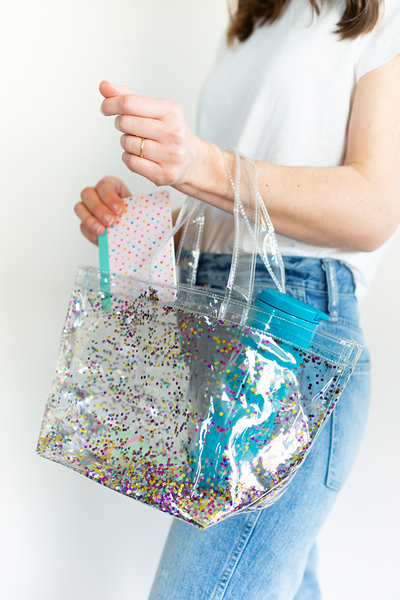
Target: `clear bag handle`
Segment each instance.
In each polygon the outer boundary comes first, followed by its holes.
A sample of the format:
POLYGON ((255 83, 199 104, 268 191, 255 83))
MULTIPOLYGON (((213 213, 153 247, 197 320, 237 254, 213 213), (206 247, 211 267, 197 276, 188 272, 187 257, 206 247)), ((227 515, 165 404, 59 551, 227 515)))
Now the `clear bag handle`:
MULTIPOLYGON (((241 154, 235 149, 229 150, 235 154, 235 178, 238 183, 236 187, 226 159, 226 151, 222 152, 225 162, 225 164, 231 186, 235 194, 235 204, 240 208, 240 213, 246 224, 248 230, 256 246, 256 251, 263 261, 265 266, 277 288, 281 292, 285 292, 285 271, 283 262, 276 238, 274 227, 270 218, 266 207, 259 192, 258 185, 258 168, 256 162, 241 154), (241 193, 240 186, 241 176, 238 167, 241 163, 244 167, 254 194, 254 201, 255 211, 254 218, 252 223, 241 200, 241 193), (275 264, 275 273, 268 256, 270 254, 275 264), (261 245, 259 237, 263 237, 261 245), (267 250, 269 245, 270 251, 267 250)), ((233 272, 230 276, 233 280, 235 276, 233 272)), ((234 243, 238 242, 236 235, 234 243)), ((254 280, 253 271, 251 275, 254 280)), ((252 296, 252 289, 249 295, 252 296)))
POLYGON ((242 320, 244 323, 252 303, 257 256, 260 256, 279 292, 285 292, 285 270, 281 254, 276 240, 275 231, 267 210, 258 189, 258 171, 256 162, 241 154, 235 149, 231 149, 235 159, 235 180, 234 182, 224 151, 223 154, 228 175, 235 196, 233 213, 235 226, 234 246, 223 311, 226 312, 230 300, 237 299, 247 302, 248 308, 243 315, 242 320), (252 250, 245 252, 243 241, 243 234, 248 231, 252 240, 252 250))
MULTIPOLYGON (((232 176, 224 152, 223 153, 228 176, 234 193, 234 207, 233 212, 235 232, 231 266, 221 316, 227 309, 231 301, 240 300, 250 307, 252 302, 257 256, 260 256, 279 292, 285 292, 285 273, 283 261, 277 242, 273 225, 258 189, 258 171, 256 162, 240 153, 235 149, 230 149, 235 158, 235 181, 232 176), (245 252, 243 246, 243 233, 249 232, 252 243, 251 251, 245 252)), ((152 258, 148 272, 149 281, 151 281, 154 267, 157 263, 158 254, 177 232, 182 229, 181 239, 178 249, 176 262, 177 266, 182 267, 182 257, 186 256, 186 284, 192 287, 195 283, 205 220, 205 204, 194 197, 187 197, 174 227, 166 237, 152 258)))

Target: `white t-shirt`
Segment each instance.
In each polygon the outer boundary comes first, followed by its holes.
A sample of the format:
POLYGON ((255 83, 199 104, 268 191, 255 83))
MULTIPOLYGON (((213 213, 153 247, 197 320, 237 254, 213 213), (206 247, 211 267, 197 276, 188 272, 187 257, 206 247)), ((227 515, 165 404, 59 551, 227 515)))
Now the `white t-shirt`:
MULTIPOLYGON (((246 156, 279 165, 298 166, 334 167, 343 164, 346 148, 347 127, 356 84, 363 75, 387 62, 400 52, 400 0, 386 0, 379 22, 374 31, 352 40, 340 40, 340 36, 333 32, 344 10, 345 0, 329 4, 325 2, 320 14, 313 17, 309 0, 291 0, 281 18, 271 25, 258 26, 248 40, 228 48, 224 40, 219 50, 216 63, 201 92, 198 113, 198 135, 222 148, 235 147, 246 156)), ((307 244, 277 235, 282 254, 324 258, 328 257, 344 261, 354 273, 358 299, 364 297, 386 245, 371 253, 349 252, 307 244)), ((233 247, 233 216, 207 205, 206 222, 202 250, 207 252, 230 253, 233 247)))

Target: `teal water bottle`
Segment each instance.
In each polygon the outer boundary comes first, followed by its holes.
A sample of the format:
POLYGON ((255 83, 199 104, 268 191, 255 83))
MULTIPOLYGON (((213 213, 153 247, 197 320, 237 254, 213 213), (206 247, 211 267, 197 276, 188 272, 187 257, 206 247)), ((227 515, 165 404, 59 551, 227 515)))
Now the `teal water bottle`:
POLYGON ((251 309, 238 341, 238 345, 231 355, 217 390, 210 399, 210 406, 207 414, 201 425, 198 437, 190 456, 192 465, 192 476, 195 487, 202 489, 221 489, 233 474, 236 480, 251 481, 251 465, 272 435, 278 413, 298 387, 297 378, 304 351, 309 348, 321 320, 329 320, 329 316, 307 304, 288 295, 274 290, 264 290, 256 296, 254 307, 262 310, 251 309), (255 330, 264 331, 266 335, 258 334, 255 330))

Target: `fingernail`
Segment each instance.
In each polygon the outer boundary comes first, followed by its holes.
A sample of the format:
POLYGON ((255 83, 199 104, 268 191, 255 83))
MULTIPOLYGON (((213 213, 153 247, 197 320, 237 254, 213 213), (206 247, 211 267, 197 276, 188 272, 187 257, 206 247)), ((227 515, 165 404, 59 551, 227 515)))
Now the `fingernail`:
POLYGON ((101 235, 103 232, 103 226, 100 224, 96 224, 93 229, 97 235, 101 235))
POLYGON ((118 214, 122 213, 123 208, 122 207, 120 204, 115 203, 112 207, 115 213, 118 214))
POLYGON ((106 214, 103 218, 103 220, 106 224, 107 226, 111 224, 114 220, 114 217, 112 215, 106 214))

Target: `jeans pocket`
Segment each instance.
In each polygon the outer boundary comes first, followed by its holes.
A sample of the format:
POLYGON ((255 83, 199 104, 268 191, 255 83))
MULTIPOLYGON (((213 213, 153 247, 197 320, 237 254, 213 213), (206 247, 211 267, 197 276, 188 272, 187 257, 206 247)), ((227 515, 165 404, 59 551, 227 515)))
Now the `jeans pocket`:
POLYGON ((358 371, 354 371, 341 396, 331 416, 331 435, 329 459, 326 480, 326 486, 332 490, 339 491, 343 485, 353 465, 360 445, 367 421, 370 396, 370 373, 366 363, 358 371))
MULTIPOLYGON (((350 340, 353 340, 363 346, 363 350, 354 370, 354 373, 361 372, 370 372, 370 358, 369 351, 365 344, 363 332, 359 324, 358 307, 357 301, 353 295, 349 294, 339 294, 339 316, 334 322, 330 321, 322 321, 319 326, 319 330, 350 340)), ((307 303, 328 314, 328 295, 326 292, 314 290, 307 290, 305 295, 307 303)))
MULTIPOLYGON (((325 483, 327 487, 335 491, 339 491, 343 485, 353 465, 361 442, 367 419, 370 395, 370 362, 368 349, 364 347, 362 354, 331 416, 330 429, 331 434, 329 459, 325 483)), ((340 309, 337 321, 321 323, 320 328, 330 333, 344 338, 353 340, 364 346, 363 332, 358 323, 358 317, 357 302, 353 296, 347 294, 340 297, 339 305, 340 309)), ((328 294, 324 292, 307 290, 306 301, 324 312, 328 310, 328 294)))

